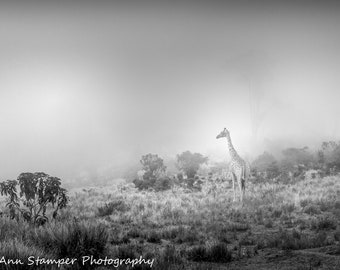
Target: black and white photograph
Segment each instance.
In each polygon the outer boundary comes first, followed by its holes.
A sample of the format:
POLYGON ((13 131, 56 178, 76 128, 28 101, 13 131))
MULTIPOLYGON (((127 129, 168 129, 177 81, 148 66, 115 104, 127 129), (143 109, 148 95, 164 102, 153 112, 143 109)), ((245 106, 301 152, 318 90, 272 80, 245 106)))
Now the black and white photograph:
POLYGON ((189 0, 96 0, 20 1, 0 0, 0 270, 84 270, 94 269, 149 270, 340 270, 340 2, 328 0, 273 1, 189 0))

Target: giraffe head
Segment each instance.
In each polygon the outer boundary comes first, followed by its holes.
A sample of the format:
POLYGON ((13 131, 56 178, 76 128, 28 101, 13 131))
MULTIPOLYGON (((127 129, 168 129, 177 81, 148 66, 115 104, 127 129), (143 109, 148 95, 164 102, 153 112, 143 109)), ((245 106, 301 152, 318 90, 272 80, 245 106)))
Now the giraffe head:
POLYGON ((225 128, 217 135, 216 139, 223 138, 223 137, 227 137, 229 135, 229 131, 225 128))

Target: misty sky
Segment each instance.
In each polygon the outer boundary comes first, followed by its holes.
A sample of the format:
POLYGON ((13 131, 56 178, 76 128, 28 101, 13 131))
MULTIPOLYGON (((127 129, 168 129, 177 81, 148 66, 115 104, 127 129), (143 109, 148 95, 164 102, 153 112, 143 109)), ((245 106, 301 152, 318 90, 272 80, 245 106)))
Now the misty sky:
POLYGON ((316 145, 325 140, 338 140, 340 133, 339 114, 340 86, 340 10, 337 5, 326 1, 314 4, 313 0, 300 5, 264 3, 251 6, 241 1, 239 5, 218 1, 199 2, 195 1, 176 1, 172 4, 163 4, 159 1, 71 1, 57 1, 53 4, 27 1, 23 4, 7 3, 1 1, 0 9, 0 179, 15 178, 23 171, 41 171, 64 178, 71 178, 85 170, 120 166, 129 162, 137 162, 142 154, 156 153, 163 157, 170 157, 186 150, 208 154, 212 159, 227 158, 226 142, 215 137, 225 126, 229 129, 236 148, 241 154, 251 156, 254 149, 259 152, 278 144, 282 147, 316 145), (254 109, 260 115, 255 146, 252 128, 254 109))

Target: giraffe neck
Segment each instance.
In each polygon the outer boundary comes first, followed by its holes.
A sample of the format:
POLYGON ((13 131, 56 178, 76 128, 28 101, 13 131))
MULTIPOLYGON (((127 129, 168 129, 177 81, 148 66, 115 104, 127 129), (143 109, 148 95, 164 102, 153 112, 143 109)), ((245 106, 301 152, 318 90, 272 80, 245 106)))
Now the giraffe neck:
POLYGON ((238 159, 240 158, 238 154, 234 148, 232 143, 230 135, 228 134, 226 138, 227 138, 229 152, 232 159, 233 160, 238 159))

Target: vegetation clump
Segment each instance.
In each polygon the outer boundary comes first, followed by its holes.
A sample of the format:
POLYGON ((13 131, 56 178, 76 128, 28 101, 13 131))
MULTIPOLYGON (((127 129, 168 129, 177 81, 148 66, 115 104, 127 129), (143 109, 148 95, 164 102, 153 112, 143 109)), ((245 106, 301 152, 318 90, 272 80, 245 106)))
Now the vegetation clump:
POLYGON ((191 249, 188 253, 188 258, 193 261, 200 262, 213 262, 226 263, 231 261, 232 257, 231 253, 228 248, 226 243, 222 242, 218 242, 208 247, 205 245, 200 245, 191 249))
POLYGON ((50 176, 42 172, 38 172, 36 173, 23 173, 18 176, 17 180, 8 180, 0 183, 0 189, 1 195, 7 196, 7 201, 6 206, 8 209, 10 218, 15 219, 13 218, 19 219, 20 215, 25 220, 30 223, 38 225, 44 225, 48 219, 47 214, 48 207, 52 209, 52 217, 56 218, 59 211, 67 206, 68 200, 65 189, 61 187, 61 181, 59 178, 50 176), (18 194, 17 187, 20 189, 18 194))

